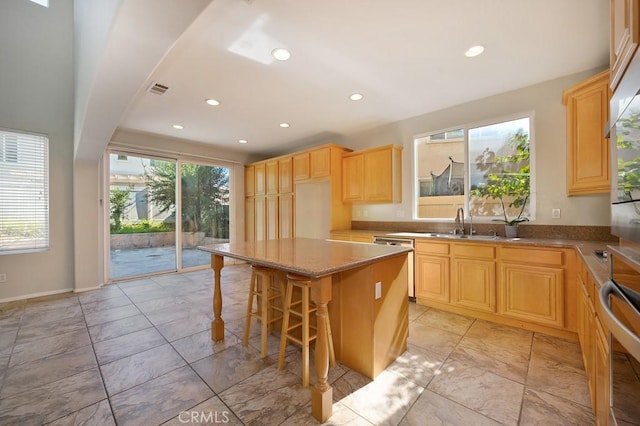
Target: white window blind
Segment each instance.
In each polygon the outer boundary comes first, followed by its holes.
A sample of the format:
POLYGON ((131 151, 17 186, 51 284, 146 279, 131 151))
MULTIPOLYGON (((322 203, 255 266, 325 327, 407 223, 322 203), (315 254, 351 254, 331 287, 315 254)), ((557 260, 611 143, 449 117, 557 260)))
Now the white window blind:
POLYGON ((4 254, 49 249, 49 177, 48 138, 43 135, 32 134, 0 129, 0 254, 4 254))

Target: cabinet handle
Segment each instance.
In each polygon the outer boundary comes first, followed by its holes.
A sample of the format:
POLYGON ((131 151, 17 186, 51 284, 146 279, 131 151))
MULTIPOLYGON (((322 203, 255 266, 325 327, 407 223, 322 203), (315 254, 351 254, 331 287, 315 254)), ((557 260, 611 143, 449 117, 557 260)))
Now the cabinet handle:
POLYGON ((616 317, 609 305, 609 296, 618 298, 624 303, 629 305, 634 312, 640 316, 637 311, 618 287, 612 281, 606 281, 599 290, 599 302, 602 308, 604 314, 603 319, 611 331, 611 333, 629 352, 635 359, 640 360, 640 338, 616 317))

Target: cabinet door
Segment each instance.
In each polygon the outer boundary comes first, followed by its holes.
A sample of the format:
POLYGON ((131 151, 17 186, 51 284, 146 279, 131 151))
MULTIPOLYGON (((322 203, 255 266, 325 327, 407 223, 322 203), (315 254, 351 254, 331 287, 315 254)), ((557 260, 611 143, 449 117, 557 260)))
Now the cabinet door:
POLYGON ((292 157, 287 157, 279 160, 278 168, 279 180, 279 193, 293 193, 293 174, 292 157))
POLYGON ((255 166, 245 166, 245 196, 247 197, 255 195, 255 166))
POLYGON ((391 149, 378 150, 380 151, 366 152, 364 159, 364 198, 368 201, 392 201, 393 196, 392 155, 391 149))
POLYGON ((610 407, 610 376, 609 372, 610 358, 610 350, 608 341, 598 319, 595 319, 595 326, 594 364, 595 372, 595 412, 598 425, 608 425, 610 407))
POLYGON ((564 294, 563 269, 536 266, 502 263, 499 290, 499 313, 505 316, 549 326, 564 327, 564 294))
POLYGON ((342 159, 342 198, 343 202, 347 202, 360 201, 364 199, 364 155, 354 155, 342 159))
POLYGON ((495 293, 496 289, 495 274, 495 262, 491 261, 475 259, 454 259, 453 264, 451 282, 451 300, 453 304, 480 311, 494 313, 496 310, 496 301, 495 293))
POLYGON ((294 238, 294 194, 282 194, 278 196, 279 202, 279 237, 283 239, 286 238, 294 238))
POLYGON ((259 197, 255 197, 255 241, 262 241, 266 239, 266 233, 267 229, 266 222, 266 197, 263 196, 259 197))
POLYGON ((615 90, 632 58, 637 48, 640 41, 640 0, 611 0, 610 49, 611 89, 615 90))
POLYGON ((331 164, 330 160, 331 154, 331 149, 328 147, 310 151, 309 156, 309 175, 311 179, 317 178, 321 178, 330 176, 330 168, 331 164))
POLYGON ((604 136, 603 130, 609 118, 609 72, 605 71, 580 84, 564 93, 564 101, 566 106, 567 122, 567 194, 572 195, 606 193, 610 192, 610 153, 609 142, 604 136))
POLYGON ((278 239, 279 235, 278 226, 279 222, 278 207, 279 205, 278 196, 266 196, 266 238, 270 240, 274 239, 278 239))
POLYGON ((278 160, 273 160, 275 161, 270 161, 265 164, 266 174, 266 193, 270 195, 277 194, 279 191, 278 185, 279 181, 278 168, 278 160))
POLYGON ((310 166, 309 161, 310 157, 308 151, 303 153, 294 155, 293 158, 293 177, 295 181, 309 179, 310 175, 310 166))
POLYGON ((417 299, 429 300, 446 303, 450 302, 449 285, 449 273, 450 261, 448 257, 441 257, 417 254, 415 258, 415 270, 416 276, 415 293, 417 299))
POLYGON ((255 201, 254 197, 246 197, 245 200, 245 241, 251 242, 255 241, 255 201))
POLYGON ((255 164, 255 195, 265 195, 266 191, 265 179, 266 179, 265 173, 266 173, 265 163, 255 164))

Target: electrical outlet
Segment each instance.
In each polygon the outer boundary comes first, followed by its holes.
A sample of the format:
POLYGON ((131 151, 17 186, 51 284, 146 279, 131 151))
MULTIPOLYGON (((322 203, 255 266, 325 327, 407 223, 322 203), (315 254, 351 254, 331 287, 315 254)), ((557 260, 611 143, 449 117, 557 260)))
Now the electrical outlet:
POLYGON ((5 273, 1 273, 0 276, 0 283, 4 283, 7 282, 7 275, 5 273))
POLYGON ((381 298, 382 296, 382 289, 381 287, 382 283, 380 282, 376 282, 375 285, 375 298, 376 300, 381 298))
POLYGON ((551 218, 556 219, 560 219, 561 217, 561 211, 559 208, 555 208, 551 210, 551 218))

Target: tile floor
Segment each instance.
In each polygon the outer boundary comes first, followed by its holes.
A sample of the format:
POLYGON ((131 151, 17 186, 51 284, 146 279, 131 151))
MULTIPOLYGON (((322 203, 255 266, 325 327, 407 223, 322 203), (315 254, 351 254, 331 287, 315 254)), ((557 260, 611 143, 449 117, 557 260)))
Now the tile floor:
MULTIPOLYGON (((138 425, 201 423, 222 423, 256 425, 309 425, 318 423, 310 416, 310 389, 301 387, 299 350, 290 347, 285 372, 277 371, 278 338, 270 339, 270 357, 260 359, 258 327, 252 327, 251 345, 245 349, 241 343, 250 268, 238 265, 223 268, 224 318, 226 322, 225 342, 214 344, 210 339, 212 274, 210 270, 148 278, 113 285, 88 293, 62 295, 0 305, 0 424, 39 425, 101 424, 138 425)), ((540 334, 515 329, 411 304, 409 350, 373 381, 341 365, 329 372, 334 391, 334 414, 328 424, 357 425, 472 425, 593 424, 586 378, 578 345, 540 334)))

